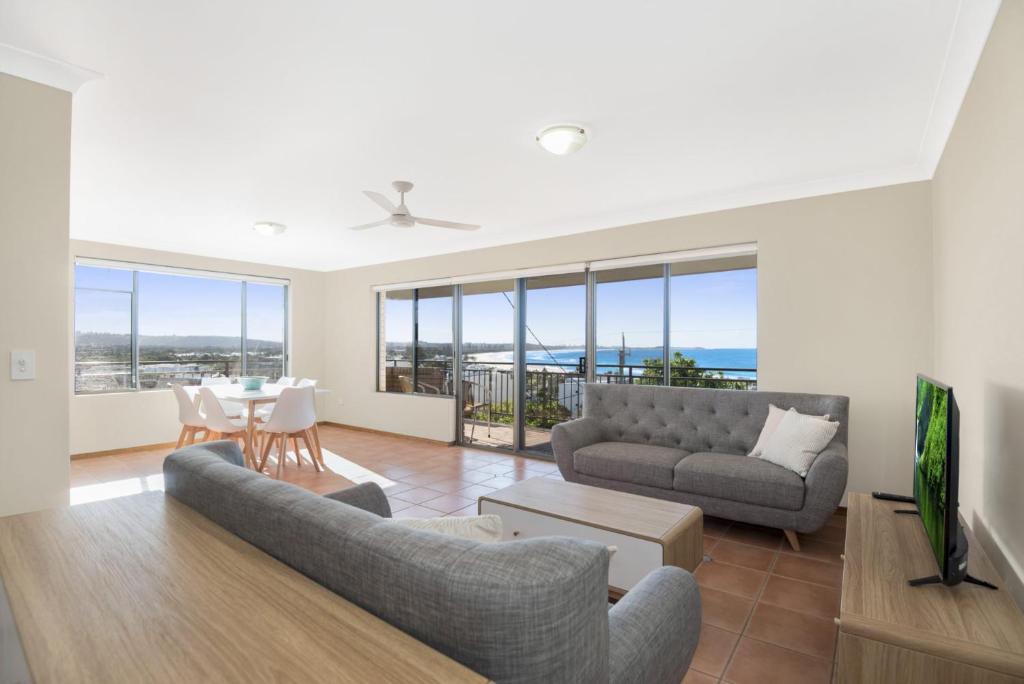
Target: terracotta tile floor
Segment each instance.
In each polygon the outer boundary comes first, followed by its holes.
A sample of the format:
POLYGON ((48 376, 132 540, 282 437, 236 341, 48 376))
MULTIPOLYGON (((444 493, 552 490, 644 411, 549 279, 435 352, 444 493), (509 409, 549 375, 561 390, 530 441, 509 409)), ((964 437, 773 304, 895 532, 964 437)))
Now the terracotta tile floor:
POLYGON ((708 558, 695 572, 702 593, 704 625, 700 644, 684 683, 725 682, 733 684, 812 683, 828 684, 832 678, 837 633, 833 618, 838 615, 842 571, 841 558, 845 529, 845 517, 837 514, 815 535, 801 535, 802 553, 792 552, 780 531, 710 518, 705 519, 705 553, 708 558))
MULTIPOLYGON (((705 522, 705 554, 710 557, 695 572, 702 594, 704 613, 701 642, 684 682, 688 684, 723 682, 734 684, 785 682, 789 684, 830 682, 837 634, 833 619, 838 613, 842 568, 840 559, 845 531, 845 518, 838 514, 817 534, 801 537, 803 553, 791 552, 780 531, 706 517, 705 522)), ((299 469, 289 460, 283 478, 321 494, 360 482, 375 481, 385 489, 396 517, 428 517, 476 514, 476 497, 530 477, 561 478, 553 462, 469 448, 453 447, 400 437, 327 426, 320 428, 327 470, 317 475, 308 461, 299 469)), ((71 462, 72 503, 78 503, 162 488, 161 464, 170 449, 141 449, 124 454, 78 459, 71 462)))

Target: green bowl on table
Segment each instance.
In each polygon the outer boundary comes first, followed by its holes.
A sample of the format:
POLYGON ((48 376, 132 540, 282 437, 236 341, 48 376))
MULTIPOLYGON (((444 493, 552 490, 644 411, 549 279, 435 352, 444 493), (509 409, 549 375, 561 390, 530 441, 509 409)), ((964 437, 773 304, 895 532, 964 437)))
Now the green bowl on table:
POLYGON ((248 391, 256 391, 260 390, 269 378, 266 376, 243 376, 238 378, 238 382, 242 387, 243 390, 248 391))

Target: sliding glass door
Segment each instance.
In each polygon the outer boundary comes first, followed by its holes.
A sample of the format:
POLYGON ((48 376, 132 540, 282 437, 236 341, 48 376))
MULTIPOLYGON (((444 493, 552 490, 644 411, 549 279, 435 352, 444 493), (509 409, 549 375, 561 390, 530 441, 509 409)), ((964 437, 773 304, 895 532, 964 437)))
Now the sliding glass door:
POLYGON ((461 325, 461 440, 463 444, 513 449, 517 446, 516 430, 517 400, 515 377, 516 285, 513 279, 462 285, 460 321, 461 325))
POLYGON ((551 456, 550 430, 554 425, 580 416, 582 407, 582 385, 586 377, 586 310, 587 306, 586 273, 577 273, 530 278, 525 280, 526 298, 525 302, 524 419, 522 443, 524 450, 551 456))
POLYGON ((587 382, 729 389, 757 389, 756 252, 707 249, 696 259, 673 253, 661 264, 644 258, 593 263, 563 272, 548 272, 477 282, 385 289, 379 295, 379 390, 455 397, 458 442, 464 444, 551 456, 551 430, 558 424, 582 416, 584 390, 587 382))

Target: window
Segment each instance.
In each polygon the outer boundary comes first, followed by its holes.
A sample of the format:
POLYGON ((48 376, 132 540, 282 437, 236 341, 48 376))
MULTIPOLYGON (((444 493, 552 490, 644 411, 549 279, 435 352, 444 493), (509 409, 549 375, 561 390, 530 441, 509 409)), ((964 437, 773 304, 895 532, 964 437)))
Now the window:
POLYGON ((757 362, 756 307, 757 268, 745 268, 725 270, 707 270, 714 264, 704 264, 702 269, 694 264, 680 263, 672 265, 670 281, 670 381, 673 386, 704 387, 727 389, 750 389, 755 387, 757 362))
POLYGON ((449 286, 438 287, 388 291, 381 294, 379 300, 379 342, 382 347, 381 362, 378 371, 378 391, 431 394, 449 396, 453 394, 453 288, 449 286))
POLYGON ((134 274, 127 270, 76 265, 75 273, 75 393, 82 393, 135 389, 134 360, 132 337, 133 286, 134 274))
POLYGON ((413 380, 413 290, 387 291, 381 295, 381 317, 379 336, 384 347, 382 372, 379 373, 379 391, 410 393, 414 391, 413 380))
POLYGON ((599 271, 596 275, 596 355, 595 380, 603 382, 617 382, 635 384, 662 384, 664 377, 664 343, 665 299, 664 268, 661 264, 599 271))
POLYGON ((246 373, 252 375, 262 375, 276 379, 285 374, 285 343, 287 296, 286 285, 256 282, 246 282, 245 287, 246 336, 244 341, 245 347, 246 373))
POLYGON ((147 267, 95 265, 91 262, 75 264, 75 393, 80 394, 132 390, 166 389, 170 383, 199 384, 203 377, 217 376, 262 375, 274 381, 285 373, 286 359, 287 284, 226 275, 147 267))
POLYGON ((481 274, 377 288, 378 318, 378 389, 383 392, 448 395, 460 397, 455 419, 459 442, 550 455, 550 432, 554 425, 580 416, 586 383, 615 383, 743 390, 757 388, 757 245, 749 243, 495 273, 481 274))
POLYGON ((169 383, 195 384, 202 376, 213 375, 233 377, 246 373, 242 370, 241 304, 242 282, 163 273, 139 272, 137 277, 138 307, 138 385, 140 389, 168 388, 169 383))
POLYGON ((447 395, 453 394, 452 383, 453 359, 452 317, 453 291, 451 287, 422 288, 416 291, 416 384, 418 392, 447 395))

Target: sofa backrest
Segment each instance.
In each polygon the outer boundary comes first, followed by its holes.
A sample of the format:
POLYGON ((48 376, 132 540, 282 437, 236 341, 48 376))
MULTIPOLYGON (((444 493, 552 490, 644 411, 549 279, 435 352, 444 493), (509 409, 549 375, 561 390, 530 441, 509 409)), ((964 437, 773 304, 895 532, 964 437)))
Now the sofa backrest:
POLYGON ((166 492, 224 528, 328 588, 439 651, 497 682, 607 682, 609 674, 608 621, 608 552, 604 545, 578 540, 550 538, 488 544, 402 527, 384 518, 244 468, 241 453, 234 442, 213 442, 177 450, 163 462, 166 492))
POLYGON ((605 440, 675 447, 694 452, 747 453, 753 448, 767 418, 769 403, 784 409, 794 408, 801 413, 819 415, 828 414, 840 424, 835 440, 844 444, 847 440, 849 398, 842 396, 779 392, 664 387, 621 384, 587 383, 584 389, 583 417, 596 419, 603 427, 605 440))

